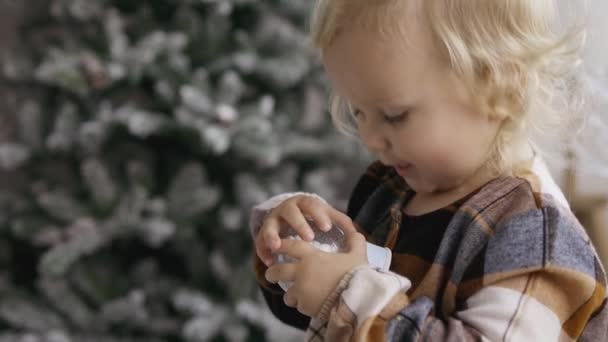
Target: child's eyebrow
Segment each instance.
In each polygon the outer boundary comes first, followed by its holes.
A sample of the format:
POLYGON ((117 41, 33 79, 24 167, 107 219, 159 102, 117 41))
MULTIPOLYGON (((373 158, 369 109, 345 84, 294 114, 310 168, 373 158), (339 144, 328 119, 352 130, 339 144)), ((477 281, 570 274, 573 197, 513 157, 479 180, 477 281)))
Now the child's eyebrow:
POLYGON ((411 110, 414 106, 414 103, 411 101, 403 98, 395 99, 384 97, 380 97, 375 99, 369 99, 365 101, 366 103, 355 101, 348 99, 347 103, 352 110, 356 109, 381 114, 395 114, 400 113, 411 110))
POLYGON ((414 107, 414 103, 410 101, 407 101, 403 99, 398 99, 400 100, 386 101, 378 104, 377 107, 380 112, 390 114, 400 114, 404 112, 409 111, 414 107))
POLYGON ((387 97, 380 97, 376 99, 372 102, 369 103, 375 108, 377 108, 382 111, 388 112, 392 112, 401 111, 410 107, 412 107, 412 103, 411 99, 407 99, 402 96, 398 97, 390 96, 392 97, 385 96, 387 97))
POLYGON ((395 105, 385 106, 380 109, 385 113, 397 113, 404 112, 409 110, 413 107, 412 105, 400 104, 399 105, 395 105))

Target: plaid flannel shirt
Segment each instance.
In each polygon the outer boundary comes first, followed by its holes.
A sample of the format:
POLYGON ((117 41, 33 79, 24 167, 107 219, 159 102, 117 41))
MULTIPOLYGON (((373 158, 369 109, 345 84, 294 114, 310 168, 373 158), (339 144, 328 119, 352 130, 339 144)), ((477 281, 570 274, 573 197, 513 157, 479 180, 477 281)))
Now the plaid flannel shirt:
MULTIPOLYGON (((399 250, 399 239, 408 239, 407 230, 401 233, 404 204, 414 193, 395 171, 377 162, 370 166, 357 184, 350 198, 347 213, 370 242, 391 248, 393 252, 390 270, 375 269, 368 266, 358 267, 347 274, 326 302, 320 316, 310 319, 282 302, 283 290, 264 279, 265 265, 254 255, 254 270, 266 300, 273 313, 285 323, 307 330, 305 341, 608 341, 608 309, 606 305, 606 280, 604 270, 591 242, 541 162, 535 161, 531 171, 512 177, 502 177, 492 180, 458 206, 440 239, 424 239, 413 248, 399 250), (437 250, 432 256, 424 251, 437 250)), ((291 195, 285 194, 252 209, 251 227, 254 237, 266 211, 291 195)))

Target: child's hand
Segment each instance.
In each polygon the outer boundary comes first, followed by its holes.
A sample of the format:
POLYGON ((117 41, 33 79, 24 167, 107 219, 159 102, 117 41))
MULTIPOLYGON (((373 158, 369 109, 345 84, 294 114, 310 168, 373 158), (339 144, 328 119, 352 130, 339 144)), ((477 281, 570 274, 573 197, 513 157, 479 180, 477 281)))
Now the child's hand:
POLYGON ((344 232, 356 230, 350 217, 312 196, 298 195, 286 200, 268 213, 256 237, 255 242, 256 252, 259 258, 268 266, 272 264, 272 253, 281 247, 281 240, 279 235, 280 229, 286 225, 291 226, 300 236, 304 241, 311 241, 315 238, 313 231, 307 222, 305 216, 311 217, 317 224, 321 230, 328 231, 331 227, 332 221, 341 227, 344 232))
POLYGON ((265 276, 268 281, 274 283, 281 281, 294 283, 285 293, 283 299, 286 305, 295 308, 302 313, 311 317, 317 317, 327 297, 332 293, 346 273, 358 266, 367 264, 366 241, 363 235, 354 231, 348 231, 346 234, 348 253, 327 253, 306 242, 297 240, 283 240, 282 245, 277 251, 298 259, 298 263, 277 264, 267 269, 265 276))

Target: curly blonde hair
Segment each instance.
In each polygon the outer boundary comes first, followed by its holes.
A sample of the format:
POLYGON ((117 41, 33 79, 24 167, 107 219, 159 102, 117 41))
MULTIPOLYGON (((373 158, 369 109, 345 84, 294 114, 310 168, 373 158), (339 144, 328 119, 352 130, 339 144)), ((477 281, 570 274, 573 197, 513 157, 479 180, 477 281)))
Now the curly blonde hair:
MULTIPOLYGON (((514 172, 522 146, 532 144, 537 152, 542 152, 534 137, 552 135, 558 136, 568 129, 582 117, 585 102, 579 78, 581 63, 579 52, 585 40, 585 32, 579 25, 561 35, 554 30, 557 13, 555 0, 424 0, 418 12, 431 30, 435 45, 440 53, 465 84, 475 100, 480 113, 504 119, 491 151, 490 166, 498 172, 514 172)), ((348 25, 361 25, 382 34, 402 34, 405 40, 407 11, 412 11, 411 0, 317 0, 311 23, 311 36, 313 44, 321 53, 330 46, 342 28, 348 25)), ((356 135, 356 127, 347 101, 333 94, 330 109, 333 122, 340 131, 350 135, 356 135)))

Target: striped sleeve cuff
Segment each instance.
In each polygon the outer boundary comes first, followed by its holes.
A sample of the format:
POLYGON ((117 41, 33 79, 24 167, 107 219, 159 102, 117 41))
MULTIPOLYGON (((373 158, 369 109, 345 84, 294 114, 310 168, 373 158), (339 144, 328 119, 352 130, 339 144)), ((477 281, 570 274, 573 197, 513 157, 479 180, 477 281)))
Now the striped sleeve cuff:
POLYGON ((321 321, 328 320, 328 316, 332 309, 338 305, 344 305, 355 315, 357 324, 364 322, 369 318, 380 314, 383 316, 395 314, 407 304, 407 297, 405 293, 411 286, 410 280, 400 275, 390 271, 372 267, 368 265, 364 265, 356 268, 349 272, 342 280, 334 292, 328 298, 324 304, 320 313, 317 319, 321 321))

